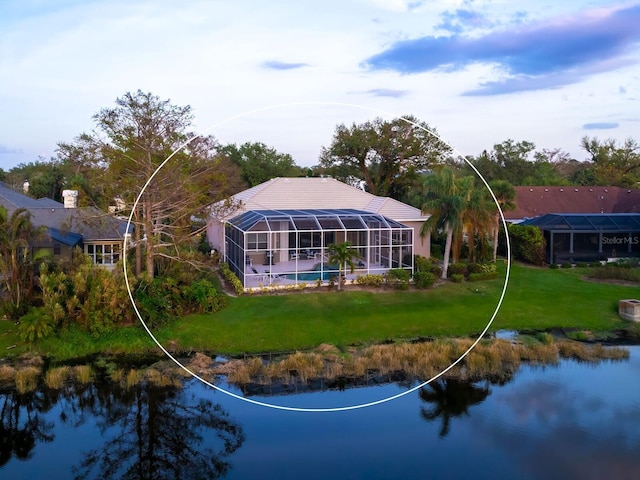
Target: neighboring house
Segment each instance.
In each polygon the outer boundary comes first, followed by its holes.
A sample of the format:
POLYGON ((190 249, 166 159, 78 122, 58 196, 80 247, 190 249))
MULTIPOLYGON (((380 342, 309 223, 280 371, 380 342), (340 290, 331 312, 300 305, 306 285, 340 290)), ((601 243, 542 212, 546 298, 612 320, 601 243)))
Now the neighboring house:
MULTIPOLYGON (((238 206, 230 212, 215 215, 208 221, 207 237, 212 247, 219 251, 246 288, 258 286, 326 282, 336 274, 336 266, 328 264, 328 246, 348 241, 353 245, 356 268, 354 275, 385 272, 391 268, 404 268, 413 271, 413 254, 426 255, 430 247, 420 236, 421 227, 429 217, 416 208, 390 198, 376 196, 331 178, 275 178, 232 196, 232 202, 238 206)), ((223 210, 220 203, 213 206, 214 213, 223 210)))
POLYGON ((587 186, 555 186, 551 187, 537 186, 516 187, 515 210, 504 212, 506 221, 537 226, 543 231, 547 244, 547 263, 565 263, 581 261, 605 261, 619 258, 640 256, 640 190, 617 187, 587 186))
POLYGON ((505 220, 514 223, 551 213, 582 214, 623 213, 640 213, 640 190, 617 187, 589 186, 516 186, 515 192, 516 209, 504 212, 505 220))
POLYGON ((95 264, 112 269, 120 258, 126 225, 126 222, 108 215, 93 207, 76 208, 77 191, 64 190, 65 204, 46 198, 34 199, 10 189, 0 181, 0 205, 4 206, 10 215, 19 208, 24 208, 31 213, 31 221, 34 226, 47 226, 47 233, 33 245, 34 252, 44 252, 56 259, 65 260, 70 259, 74 248, 78 247, 93 260, 95 264))

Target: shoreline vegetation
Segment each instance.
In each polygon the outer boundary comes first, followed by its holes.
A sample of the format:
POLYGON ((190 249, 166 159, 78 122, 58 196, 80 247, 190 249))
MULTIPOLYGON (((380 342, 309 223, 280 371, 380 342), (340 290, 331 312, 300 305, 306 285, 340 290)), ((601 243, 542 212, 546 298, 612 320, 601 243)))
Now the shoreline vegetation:
MULTIPOLYGON (((482 332, 494 311, 504 283, 505 265, 503 260, 498 267, 500 279, 477 282, 445 282, 432 289, 403 291, 313 291, 283 295, 249 295, 229 298, 228 307, 213 314, 197 314, 175 319, 153 330, 153 334, 166 349, 177 356, 203 352, 230 357, 276 352, 311 351, 323 344, 333 344, 343 353, 354 347, 365 347, 383 343, 413 342, 431 339, 476 337, 482 332)), ((531 267, 514 262, 504 302, 488 333, 503 329, 524 332, 556 331, 576 340, 609 343, 636 343, 640 337, 640 325, 619 319, 617 312, 619 299, 638 297, 637 286, 588 281, 584 277, 584 269, 555 269, 531 267)), ((21 355, 40 356, 54 363, 100 354, 114 355, 161 353, 141 325, 119 328, 114 332, 96 336, 72 327, 63 330, 52 336, 29 343, 19 341, 14 323, 0 320, 0 363, 18 359, 21 355)))
MULTIPOLYGON (((521 335, 512 340, 502 339, 483 339, 461 359, 473 344, 475 340, 459 338, 417 342, 372 345, 362 348, 351 347, 344 353, 334 345, 324 344, 311 351, 271 357, 259 355, 235 359, 212 357, 198 352, 180 361, 193 373, 214 384, 222 380, 245 391, 261 392, 263 387, 283 392, 314 384, 324 388, 338 388, 365 383, 374 378, 382 381, 425 382, 456 362, 442 377, 471 382, 486 380, 507 382, 522 365, 554 366, 563 358, 596 364, 602 361, 621 361, 629 358, 629 351, 621 347, 605 347, 600 344, 586 344, 572 340, 555 338, 550 333, 539 333, 533 336, 521 335)), ((169 360, 160 357, 124 358, 99 356, 89 364, 51 364, 36 356, 23 358, 20 366, 0 365, 0 389, 15 388, 18 393, 28 393, 42 387, 58 390, 71 385, 85 385, 95 381, 108 381, 126 390, 145 382, 160 387, 180 387, 191 375, 169 360)))

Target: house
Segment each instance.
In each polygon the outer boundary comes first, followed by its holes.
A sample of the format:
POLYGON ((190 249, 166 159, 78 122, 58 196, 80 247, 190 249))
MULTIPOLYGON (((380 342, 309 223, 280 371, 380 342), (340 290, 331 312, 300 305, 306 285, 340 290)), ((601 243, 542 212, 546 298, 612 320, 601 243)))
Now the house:
POLYGON ((34 252, 43 252, 50 255, 55 259, 66 260, 70 259, 74 248, 81 248, 84 253, 90 256, 95 264, 112 269, 120 258, 126 226, 126 222, 108 215, 93 207, 78 208, 76 204, 77 192, 72 190, 64 190, 63 195, 65 202, 61 203, 47 198, 35 199, 16 192, 0 181, 0 205, 4 206, 10 215, 19 208, 25 208, 31 215, 32 225, 46 227, 46 234, 33 245, 34 252))
POLYGON ((514 223, 551 213, 582 214, 623 213, 640 213, 640 190, 617 187, 593 186, 514 186, 516 209, 504 212, 505 220, 514 223))
POLYGON ((543 232, 547 245, 547 263, 571 263, 581 261, 604 261, 629 257, 640 257, 640 190, 617 187, 589 186, 562 186, 544 187, 523 186, 516 187, 515 210, 504 212, 506 220, 515 223, 538 226, 543 232))
POLYGON ((403 268, 413 271, 413 254, 426 255, 431 246, 419 236, 422 226, 429 217, 416 208, 390 198, 376 196, 331 178, 275 178, 232 196, 232 203, 238 207, 225 213, 221 203, 215 205, 207 227, 207 238, 212 247, 220 252, 225 260, 247 288, 263 286, 326 282, 337 273, 336 266, 328 264, 328 246, 347 241, 351 243, 357 268, 350 278, 363 274, 383 273, 392 268, 403 268))

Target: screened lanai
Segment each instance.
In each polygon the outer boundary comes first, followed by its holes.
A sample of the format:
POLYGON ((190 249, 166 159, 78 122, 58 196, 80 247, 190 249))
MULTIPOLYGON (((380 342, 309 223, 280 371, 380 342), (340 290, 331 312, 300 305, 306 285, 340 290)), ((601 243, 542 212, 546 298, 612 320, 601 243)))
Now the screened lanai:
POLYGON ((554 263, 606 260, 640 256, 640 214, 549 214, 524 221, 521 225, 533 225, 538 227, 543 231, 547 245, 547 262, 554 263))
POLYGON ((349 241, 353 251, 354 273, 347 267, 346 276, 352 279, 361 274, 381 274, 392 268, 401 268, 413 271, 413 241, 411 228, 381 215, 354 209, 307 209, 303 210, 258 210, 248 211, 229 220, 225 227, 225 249, 224 256, 231 269, 241 280, 245 288, 279 285, 312 284, 325 283, 338 274, 338 266, 329 264, 328 246, 349 241))

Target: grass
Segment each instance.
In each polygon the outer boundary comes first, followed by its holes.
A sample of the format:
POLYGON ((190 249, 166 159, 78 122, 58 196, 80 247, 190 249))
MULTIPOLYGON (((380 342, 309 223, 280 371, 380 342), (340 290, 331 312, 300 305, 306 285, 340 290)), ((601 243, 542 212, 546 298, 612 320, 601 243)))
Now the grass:
MULTIPOLYGON (((229 355, 311 349, 323 343, 333 344, 343 349, 349 345, 363 345, 392 340, 476 335, 484 329, 497 303, 504 280, 497 280, 461 284, 448 282, 433 289, 411 291, 302 293, 296 292, 287 295, 243 296, 229 299, 228 307, 213 315, 195 315, 176 320, 153 332, 163 345, 178 345, 181 351, 206 351, 229 355)), ((638 297, 637 287, 585 281, 581 277, 583 270, 536 268, 514 263, 504 303, 490 330, 504 329, 541 331, 556 328, 576 329, 593 332, 601 332, 630 325, 617 317, 618 299, 638 297)), ((96 353, 142 353, 158 349, 141 326, 120 329, 115 333, 94 338, 77 329, 70 329, 30 346, 20 342, 12 322, 0 322, 0 354, 15 356, 30 350, 57 359, 77 358, 96 353), (6 350, 16 343, 16 348, 6 350)))

